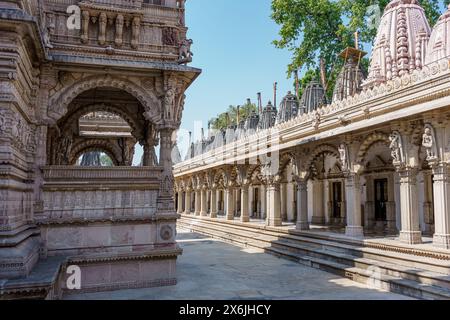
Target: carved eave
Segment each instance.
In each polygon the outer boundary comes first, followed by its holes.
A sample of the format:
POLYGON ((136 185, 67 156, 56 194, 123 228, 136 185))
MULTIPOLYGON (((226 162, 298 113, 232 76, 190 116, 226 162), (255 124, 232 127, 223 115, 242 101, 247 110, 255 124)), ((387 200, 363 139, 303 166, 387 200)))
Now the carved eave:
POLYGON ((201 69, 173 63, 153 61, 141 61, 137 60, 133 61, 129 60, 109 59, 97 57, 88 57, 60 54, 56 54, 52 56, 56 65, 60 64, 67 68, 67 65, 70 65, 84 68, 89 67, 105 69, 106 68, 110 68, 119 71, 127 71, 135 73, 141 72, 147 76, 148 76, 148 72, 152 71, 159 74, 161 71, 172 72, 176 73, 179 77, 181 77, 186 84, 186 89, 190 86, 201 73, 201 69))
POLYGON ((37 18, 32 16, 21 10, 13 9, 8 9, 0 8, 0 31, 8 30, 18 32, 22 36, 27 35, 34 40, 33 43, 32 54, 36 55, 37 59, 42 61, 50 59, 47 51, 45 48, 44 41, 41 35, 40 29, 37 20, 37 18))

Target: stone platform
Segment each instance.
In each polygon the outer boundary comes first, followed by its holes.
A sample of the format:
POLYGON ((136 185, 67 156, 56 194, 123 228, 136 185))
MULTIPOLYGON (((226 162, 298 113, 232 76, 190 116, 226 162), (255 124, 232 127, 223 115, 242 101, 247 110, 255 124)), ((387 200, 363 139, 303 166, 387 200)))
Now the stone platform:
POLYGON ((306 265, 343 276, 355 281, 363 283, 372 282, 381 289, 422 299, 450 299, 450 252, 434 248, 430 250, 427 245, 404 245, 395 240, 381 239, 355 240, 342 235, 321 231, 299 232, 295 231, 288 225, 277 228, 264 226, 260 223, 245 223, 187 215, 183 215, 179 222, 179 227, 219 239, 243 247, 261 249, 268 253, 306 265))

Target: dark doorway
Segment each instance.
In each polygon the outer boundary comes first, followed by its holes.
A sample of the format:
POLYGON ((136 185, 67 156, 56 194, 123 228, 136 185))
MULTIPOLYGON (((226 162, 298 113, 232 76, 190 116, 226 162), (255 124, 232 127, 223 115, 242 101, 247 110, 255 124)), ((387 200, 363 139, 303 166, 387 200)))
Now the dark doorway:
POLYGON ((255 216, 258 216, 258 211, 259 193, 259 188, 255 188, 254 191, 253 196, 253 200, 252 202, 253 206, 252 211, 253 209, 253 214, 255 214, 255 216))
POLYGON ((388 180, 386 179, 378 179, 374 181, 375 185, 375 220, 378 221, 386 221, 387 217, 387 213, 388 191, 388 180))
POLYGON ((340 182, 335 182, 332 184, 333 200, 333 218, 341 218, 341 214, 342 194, 342 183, 340 182))

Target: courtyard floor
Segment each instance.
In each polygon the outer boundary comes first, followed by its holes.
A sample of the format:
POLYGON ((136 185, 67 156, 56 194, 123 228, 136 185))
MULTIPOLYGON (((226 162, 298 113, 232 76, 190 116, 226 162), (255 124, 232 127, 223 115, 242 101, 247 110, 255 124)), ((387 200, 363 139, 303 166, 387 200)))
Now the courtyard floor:
POLYGON ((306 299, 331 300, 387 300, 410 299, 404 296, 370 288, 362 284, 290 261, 278 258, 254 249, 244 249, 216 240, 182 230, 178 230, 178 241, 184 251, 178 262, 178 285, 173 287, 127 290, 103 293, 82 294, 67 296, 66 299, 83 300, 127 299, 138 300, 167 300, 176 299, 183 300, 187 299, 192 300, 273 299, 287 299, 302 300, 306 299))

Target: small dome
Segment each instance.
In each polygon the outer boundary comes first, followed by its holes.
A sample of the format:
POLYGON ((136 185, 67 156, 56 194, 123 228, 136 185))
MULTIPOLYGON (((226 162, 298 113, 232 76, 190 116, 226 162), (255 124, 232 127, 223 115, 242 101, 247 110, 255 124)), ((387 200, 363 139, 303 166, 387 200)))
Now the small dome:
POLYGON ((430 64, 430 63, 438 61, 443 58, 450 56, 450 5, 447 11, 441 16, 433 29, 427 49, 425 64, 430 64))
POLYGON ((326 94, 324 89, 320 83, 314 80, 308 84, 303 93, 300 101, 300 105, 299 110, 300 110, 300 114, 307 113, 311 112, 316 110, 319 106, 327 104, 326 94))
POLYGON ((298 101, 296 96, 291 93, 291 91, 289 91, 285 97, 283 99, 280 105, 277 122, 280 123, 288 121, 298 115, 298 101))
POLYGON ((370 87, 387 81, 422 68, 425 62, 426 47, 431 33, 430 27, 426 17, 424 9, 420 6, 417 0, 392 0, 386 7, 379 26, 376 39, 374 43, 367 81, 366 80, 363 87, 370 87))
POLYGON ((269 104, 265 107, 262 113, 259 124, 259 128, 262 129, 267 129, 273 127, 275 124, 277 115, 277 111, 276 106, 275 108, 269 100, 269 104))

